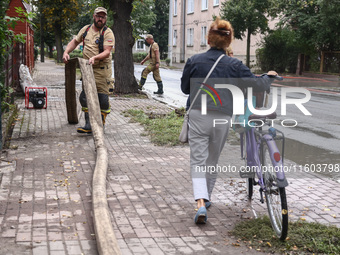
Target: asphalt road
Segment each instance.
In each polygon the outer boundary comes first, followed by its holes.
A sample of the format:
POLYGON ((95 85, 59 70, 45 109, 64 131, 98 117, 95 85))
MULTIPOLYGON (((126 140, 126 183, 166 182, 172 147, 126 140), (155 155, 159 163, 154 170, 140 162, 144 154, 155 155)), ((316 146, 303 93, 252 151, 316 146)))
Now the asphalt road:
MULTIPOLYGON (((278 105, 277 110, 278 116, 278 120, 274 122, 276 128, 284 132, 286 139, 285 154, 286 158, 302 165, 309 164, 340 164, 340 121, 340 86, 338 80, 329 80, 317 78, 299 77, 286 77, 282 82, 275 82, 274 86, 278 88, 278 105), (313 115, 305 115, 295 104, 287 104, 287 111, 286 115, 281 115, 281 93, 283 87, 300 87, 310 91, 311 97, 309 101, 302 105, 313 115), (288 125, 296 127, 283 127, 288 125)), ((182 75, 181 70, 160 69, 165 91, 164 96, 154 96, 152 92, 157 90, 157 86, 151 74, 148 77, 144 89, 156 99, 175 107, 185 107, 187 96, 182 93, 180 89, 180 79, 182 75)), ((304 98, 306 94, 300 93, 288 93, 287 98, 293 99, 304 98)), ((135 76, 140 80, 141 73, 145 66, 135 65, 135 76)), ((340 179, 340 174, 330 174, 336 179, 340 179)), ((268 105, 271 106, 271 98, 268 105)))

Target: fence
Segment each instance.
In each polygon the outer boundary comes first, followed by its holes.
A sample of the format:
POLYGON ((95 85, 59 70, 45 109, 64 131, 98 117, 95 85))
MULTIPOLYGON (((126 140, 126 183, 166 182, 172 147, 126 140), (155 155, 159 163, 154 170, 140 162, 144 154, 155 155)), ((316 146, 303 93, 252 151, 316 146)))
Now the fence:
POLYGON ((301 58, 300 60, 301 65, 301 69, 303 72, 305 71, 325 73, 332 74, 339 74, 340 72, 340 51, 323 51, 319 54, 315 54, 314 56, 309 56, 301 54, 301 58))
POLYGON ((6 62, 5 63, 5 87, 7 88, 11 87, 17 92, 21 91, 20 83, 19 78, 19 68, 21 64, 26 64, 25 57, 26 48, 25 44, 20 43, 16 43, 12 51, 9 55, 6 62))
MULTIPOLYGON (((19 75, 19 68, 21 64, 25 64, 25 44, 18 43, 13 47, 8 47, 6 51, 10 53, 5 61, 4 66, 4 89, 9 92, 9 88, 13 88, 14 92, 18 92, 22 90, 20 86, 19 75)), ((7 135, 8 129, 3 126, 3 113, 0 108, 0 149, 2 149, 7 135)), ((14 94, 10 94, 5 98, 0 99, 5 101, 5 102, 13 104, 14 102, 14 94)))
POLYGON ((326 52, 323 51, 321 54, 321 58, 320 71, 321 73, 325 72, 332 73, 340 73, 340 51, 326 52))

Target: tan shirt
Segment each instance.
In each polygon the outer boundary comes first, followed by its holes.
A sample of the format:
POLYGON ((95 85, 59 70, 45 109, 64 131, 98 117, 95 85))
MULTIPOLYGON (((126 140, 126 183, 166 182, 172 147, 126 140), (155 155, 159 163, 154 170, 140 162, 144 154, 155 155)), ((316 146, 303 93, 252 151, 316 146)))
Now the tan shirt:
POLYGON ((157 43, 155 41, 151 46, 149 52, 149 54, 148 54, 151 60, 152 64, 156 64, 156 62, 160 62, 160 60, 158 59, 156 59, 156 51, 160 52, 159 51, 159 47, 157 43), (151 53, 151 57, 150 55, 151 53))
MULTIPOLYGON (((102 32, 102 30, 97 32, 93 30, 93 23, 88 31, 84 41, 85 45, 85 46, 83 50, 83 58, 88 59, 99 54, 99 44, 96 43, 97 39, 99 42, 100 35, 102 32)), ((108 27, 104 34, 104 41, 103 45, 106 46, 113 46, 113 50, 115 45, 115 40, 114 35, 111 29, 109 28, 108 27)), ((89 25, 86 25, 80 30, 75 39, 79 43, 83 41, 83 35, 89 25)), ((110 54, 108 58, 102 60, 101 62, 106 63, 111 63, 112 59, 112 54, 110 54)), ((94 66, 98 65, 100 61, 96 62, 94 66)))

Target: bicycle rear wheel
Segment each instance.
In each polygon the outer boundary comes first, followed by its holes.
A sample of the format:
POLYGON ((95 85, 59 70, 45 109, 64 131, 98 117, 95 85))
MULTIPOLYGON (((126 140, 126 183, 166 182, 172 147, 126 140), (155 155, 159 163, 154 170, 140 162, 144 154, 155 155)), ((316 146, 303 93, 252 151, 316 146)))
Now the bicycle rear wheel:
POLYGON ((263 149, 262 166, 266 166, 266 168, 263 168, 263 176, 265 187, 265 195, 268 213, 269 213, 271 224, 276 234, 281 240, 285 240, 287 236, 288 230, 288 211, 285 187, 278 187, 277 183, 277 179, 274 166, 271 161, 270 154, 267 144, 264 144, 263 149))

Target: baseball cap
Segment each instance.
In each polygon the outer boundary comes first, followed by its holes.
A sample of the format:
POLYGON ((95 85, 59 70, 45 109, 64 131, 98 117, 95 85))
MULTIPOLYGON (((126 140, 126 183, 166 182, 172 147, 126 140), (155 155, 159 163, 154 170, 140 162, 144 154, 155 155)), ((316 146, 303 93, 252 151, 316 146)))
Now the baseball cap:
POLYGON ((146 37, 146 39, 153 39, 153 36, 151 34, 147 34, 146 37))
POLYGON ((103 7, 97 7, 94 12, 94 14, 96 14, 102 12, 106 14, 107 14, 107 10, 103 7))

